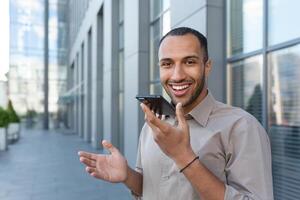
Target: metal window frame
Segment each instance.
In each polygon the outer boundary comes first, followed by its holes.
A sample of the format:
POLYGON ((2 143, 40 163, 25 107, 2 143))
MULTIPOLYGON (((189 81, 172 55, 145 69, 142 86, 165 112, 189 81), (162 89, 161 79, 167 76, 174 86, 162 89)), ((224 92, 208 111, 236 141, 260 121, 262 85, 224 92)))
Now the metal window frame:
POLYGON ((268 46, 268 31, 269 11, 268 7, 269 3, 269 0, 263 0, 263 38, 262 42, 263 42, 262 48, 257 50, 245 53, 240 53, 235 55, 229 56, 227 51, 228 41, 227 37, 229 33, 227 32, 228 18, 227 14, 230 12, 228 5, 230 0, 226 0, 226 4, 224 7, 226 15, 225 37, 226 66, 227 78, 227 85, 226 89, 227 95, 227 104, 232 102, 231 96, 232 90, 231 91, 232 85, 231 78, 230 69, 229 65, 235 62, 241 61, 254 56, 262 55, 263 59, 262 74, 262 86, 263 90, 262 95, 262 124, 269 134, 269 129, 270 109, 271 104, 270 93, 271 92, 270 87, 271 80, 269 75, 270 71, 268 67, 268 54, 276 51, 290 47, 295 45, 300 44, 300 37, 279 43, 274 45, 268 46))

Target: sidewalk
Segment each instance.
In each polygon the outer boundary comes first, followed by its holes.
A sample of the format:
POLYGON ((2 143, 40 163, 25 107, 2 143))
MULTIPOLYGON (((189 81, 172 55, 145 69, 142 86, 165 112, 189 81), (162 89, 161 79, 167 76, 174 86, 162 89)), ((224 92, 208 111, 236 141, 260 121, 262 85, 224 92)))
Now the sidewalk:
POLYGON ((0 199, 3 200, 127 200, 132 199, 127 189, 121 184, 112 184, 95 179, 86 173, 84 167, 79 161, 77 154, 77 150, 83 150, 95 152, 93 148, 76 135, 51 132, 39 131, 35 130, 31 131, 22 131, 20 140, 16 143, 9 146, 9 150, 5 152, 0 152, 0 199))

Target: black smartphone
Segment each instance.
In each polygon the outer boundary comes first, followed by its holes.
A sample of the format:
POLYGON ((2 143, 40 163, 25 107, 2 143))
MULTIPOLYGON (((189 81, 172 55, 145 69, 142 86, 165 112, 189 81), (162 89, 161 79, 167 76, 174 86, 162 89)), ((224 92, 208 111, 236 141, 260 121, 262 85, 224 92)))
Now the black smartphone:
POLYGON ((137 95, 136 98, 137 99, 141 102, 148 106, 148 107, 156 113, 160 115, 173 116, 175 116, 175 107, 166 100, 163 96, 159 95, 137 95))

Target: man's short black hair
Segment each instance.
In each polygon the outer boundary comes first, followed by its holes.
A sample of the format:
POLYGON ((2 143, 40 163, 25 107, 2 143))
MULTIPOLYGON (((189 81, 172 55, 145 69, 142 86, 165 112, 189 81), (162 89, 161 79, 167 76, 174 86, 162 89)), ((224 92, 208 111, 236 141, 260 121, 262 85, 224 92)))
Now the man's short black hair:
POLYGON ((203 51, 203 59, 204 63, 206 63, 208 59, 207 41, 207 38, 202 34, 198 31, 194 29, 187 27, 179 27, 171 30, 160 39, 159 46, 159 48, 161 44, 164 39, 169 36, 181 36, 189 34, 196 36, 199 41, 201 47, 203 51))

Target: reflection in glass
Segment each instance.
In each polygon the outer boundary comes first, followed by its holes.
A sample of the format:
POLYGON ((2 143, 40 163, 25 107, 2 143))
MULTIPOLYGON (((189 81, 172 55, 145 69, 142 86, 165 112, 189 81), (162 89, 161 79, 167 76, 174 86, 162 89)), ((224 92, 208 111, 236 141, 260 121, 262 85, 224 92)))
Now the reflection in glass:
MULTIPOLYGON (((44 0, 33 0, 29 1, 17 0, 10 0, 10 23, 11 27, 10 34, 10 72, 9 76, 10 86, 10 95, 16 109, 21 114, 25 114, 29 111, 34 111, 41 115, 44 111, 44 38, 45 34, 44 29, 44 0)), ((65 92, 66 86, 66 46, 66 19, 65 14, 66 0, 55 1, 49 1, 49 109, 51 120, 49 125, 57 125, 58 99, 60 93, 65 92)), ((37 127, 41 127, 41 124, 37 124, 37 127)))
POLYGON ((17 112, 23 115, 30 111, 34 111, 38 113, 42 113, 44 109, 43 103, 44 99, 44 78, 43 80, 44 74, 44 0, 27 1, 15 0, 10 0, 10 62, 9 83, 10 98, 12 101, 17 112))
POLYGON ((227 2, 227 6, 228 14, 227 18, 228 20, 227 31, 228 39, 227 37, 228 49, 228 56, 234 55, 240 53, 245 53, 257 50, 262 48, 263 24, 263 0, 232 0, 227 2))
POLYGON ((300 14, 299 10, 300 6, 300 1, 298 0, 291 0, 287 1, 277 0, 269 0, 268 3, 268 16, 269 21, 268 24, 268 39, 269 45, 272 45, 287 41, 288 40, 294 39, 296 38, 300 38, 300 29, 299 22, 300 14))
POLYGON ((243 108, 257 118, 258 121, 262 122, 262 56, 258 56, 234 63, 230 65, 231 77, 231 90, 232 92, 231 97, 231 101, 232 105, 243 108))
POLYGON ((298 45, 290 48, 277 51, 268 55, 271 80, 270 87, 271 85, 270 99, 271 103, 270 116, 270 133, 272 146, 274 191, 276 199, 298 199, 300 195, 299 187, 300 183, 300 91, 299 87, 300 83, 300 45, 298 45))

